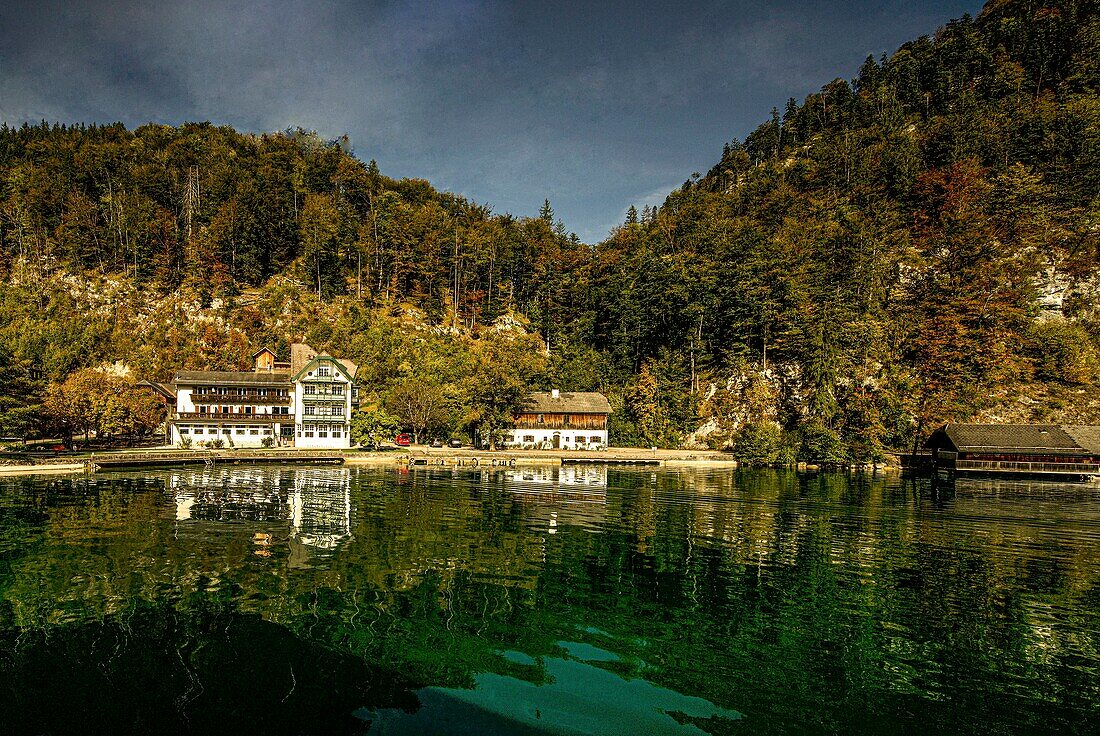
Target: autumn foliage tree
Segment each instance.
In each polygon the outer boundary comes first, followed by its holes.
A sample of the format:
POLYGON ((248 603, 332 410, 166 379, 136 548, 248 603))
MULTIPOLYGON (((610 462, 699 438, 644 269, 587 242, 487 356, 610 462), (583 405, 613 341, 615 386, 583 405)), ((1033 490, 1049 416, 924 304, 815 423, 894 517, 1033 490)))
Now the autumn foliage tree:
POLYGON ((62 382, 51 383, 45 393, 44 410, 71 441, 74 434, 83 434, 86 442, 93 433, 97 439, 115 439, 125 436, 132 442, 136 438, 149 434, 165 420, 165 408, 163 402, 150 391, 137 385, 132 379, 114 375, 98 369, 84 369, 75 372, 62 382))

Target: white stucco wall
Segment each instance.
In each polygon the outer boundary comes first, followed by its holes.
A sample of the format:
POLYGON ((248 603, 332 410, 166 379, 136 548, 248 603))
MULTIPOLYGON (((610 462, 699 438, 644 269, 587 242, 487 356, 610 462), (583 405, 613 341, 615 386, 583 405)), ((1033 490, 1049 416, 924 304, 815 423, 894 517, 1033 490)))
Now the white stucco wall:
MULTIPOLYGON (((336 361, 321 360, 329 363, 332 374, 322 380, 314 382, 320 362, 295 382, 293 411, 295 416, 295 446, 302 448, 333 449, 351 448, 350 429, 352 390, 350 383, 337 367, 336 361), (324 421, 325 417, 305 414, 306 402, 305 386, 312 382, 320 386, 327 382, 339 384, 344 387, 343 410, 343 422, 324 421), (340 433, 340 437, 332 437, 333 428, 340 433), (320 437, 321 427, 328 436, 320 437), (310 425, 314 426, 313 431, 306 429, 310 425)), ((336 402, 327 401, 320 404, 326 406, 341 405, 336 402)))
POLYGON ((527 449, 541 449, 545 446, 554 448, 554 435, 560 436, 559 448, 569 450, 583 449, 587 450, 607 448, 608 436, 607 430, 531 429, 516 429, 509 431, 504 440, 509 446, 527 449), (512 442, 507 441, 509 436, 513 438, 512 442))
POLYGON ((191 438, 193 448, 198 449, 201 444, 220 437, 225 443, 225 447, 262 447, 263 440, 269 437, 278 438, 279 425, 261 424, 251 424, 244 421, 237 423, 228 423, 220 425, 201 421, 185 421, 172 424, 169 441, 172 445, 178 446, 183 437, 191 438), (230 434, 224 434, 228 428, 230 434))
POLYGON ((195 410, 192 400, 192 393, 193 389, 189 387, 182 387, 177 389, 177 399, 176 408, 177 412, 194 412, 195 410))

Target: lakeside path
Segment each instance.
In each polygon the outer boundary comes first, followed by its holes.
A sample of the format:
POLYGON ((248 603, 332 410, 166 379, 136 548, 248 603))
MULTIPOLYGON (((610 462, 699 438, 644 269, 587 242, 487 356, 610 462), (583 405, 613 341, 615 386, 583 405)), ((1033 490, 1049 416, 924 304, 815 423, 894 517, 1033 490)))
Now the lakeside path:
MULTIPOLYGON (((424 446, 410 447, 403 455, 413 461, 422 460, 442 460, 449 465, 461 460, 465 461, 478 460, 480 465, 492 465, 492 461, 514 461, 518 465, 560 465, 564 463, 630 464, 635 463, 670 465, 684 464, 697 465, 703 464, 736 467, 738 463, 729 455, 720 452, 691 450, 655 450, 639 448, 614 448, 598 451, 528 450, 477 450, 470 448, 432 448, 424 446)), ((356 459, 352 457, 347 461, 354 463, 356 459)))
MULTIPOLYGON (((716 452, 681 450, 655 450, 636 448, 617 448, 596 452, 537 450, 507 450, 491 451, 468 448, 430 448, 425 445, 378 452, 351 450, 332 454, 341 457, 346 465, 386 465, 427 464, 492 466, 497 465, 560 465, 567 463, 678 465, 703 465, 736 467, 737 463, 728 455, 716 452)), ((0 476, 79 473, 85 471, 85 460, 93 458, 92 454, 65 456, 64 461, 29 464, 0 465, 0 476)), ((246 450, 217 452, 216 457, 224 461, 232 462, 265 461, 259 452, 253 454, 246 450)), ((129 450, 124 454, 161 454, 173 452, 171 448, 151 448, 145 452, 129 450)), ((297 451, 289 449, 281 462, 294 462, 292 457, 297 451)), ((95 454, 105 458, 114 453, 105 452, 95 454)), ((302 455, 308 455, 311 451, 302 449, 302 455)))
POLYGON ((45 464, 25 465, 10 465, 0 466, 0 476, 29 474, 33 475, 79 473, 84 471, 84 463, 43 463, 45 464))

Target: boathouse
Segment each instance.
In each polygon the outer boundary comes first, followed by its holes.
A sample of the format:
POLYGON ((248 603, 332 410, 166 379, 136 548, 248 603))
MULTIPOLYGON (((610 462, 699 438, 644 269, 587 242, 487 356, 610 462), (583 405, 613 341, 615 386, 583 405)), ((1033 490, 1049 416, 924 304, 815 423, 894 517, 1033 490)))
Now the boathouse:
POLYGON ((513 428, 509 430, 504 439, 505 446, 527 449, 583 449, 588 450, 605 449, 608 445, 608 420, 611 410, 608 400, 603 394, 594 392, 563 392, 556 389, 549 392, 538 392, 528 395, 522 410, 516 415, 513 428))
POLYGON ((939 472, 963 474, 1100 477, 1100 426, 1069 425, 947 424, 934 432, 924 446, 931 452, 934 468, 939 472))

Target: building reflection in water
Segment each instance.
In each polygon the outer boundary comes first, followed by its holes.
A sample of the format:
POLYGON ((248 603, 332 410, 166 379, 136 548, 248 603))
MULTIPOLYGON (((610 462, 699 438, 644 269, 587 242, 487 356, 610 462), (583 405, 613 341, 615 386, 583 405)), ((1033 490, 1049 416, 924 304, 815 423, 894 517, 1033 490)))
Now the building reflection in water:
POLYGON ((543 527, 548 534, 556 534, 560 526, 570 525, 588 528, 599 527, 606 520, 608 480, 607 467, 598 465, 584 466, 537 466, 507 470, 500 473, 504 489, 526 508, 527 524, 534 528, 543 527))
POLYGON ((282 469, 233 467, 229 468, 171 472, 166 483, 175 503, 175 521, 180 522, 251 522, 255 528, 253 540, 259 556, 270 556, 268 549, 277 540, 285 538, 290 545, 290 566, 304 566, 310 556, 323 556, 332 553, 351 539, 352 513, 350 472, 343 468, 282 469))

